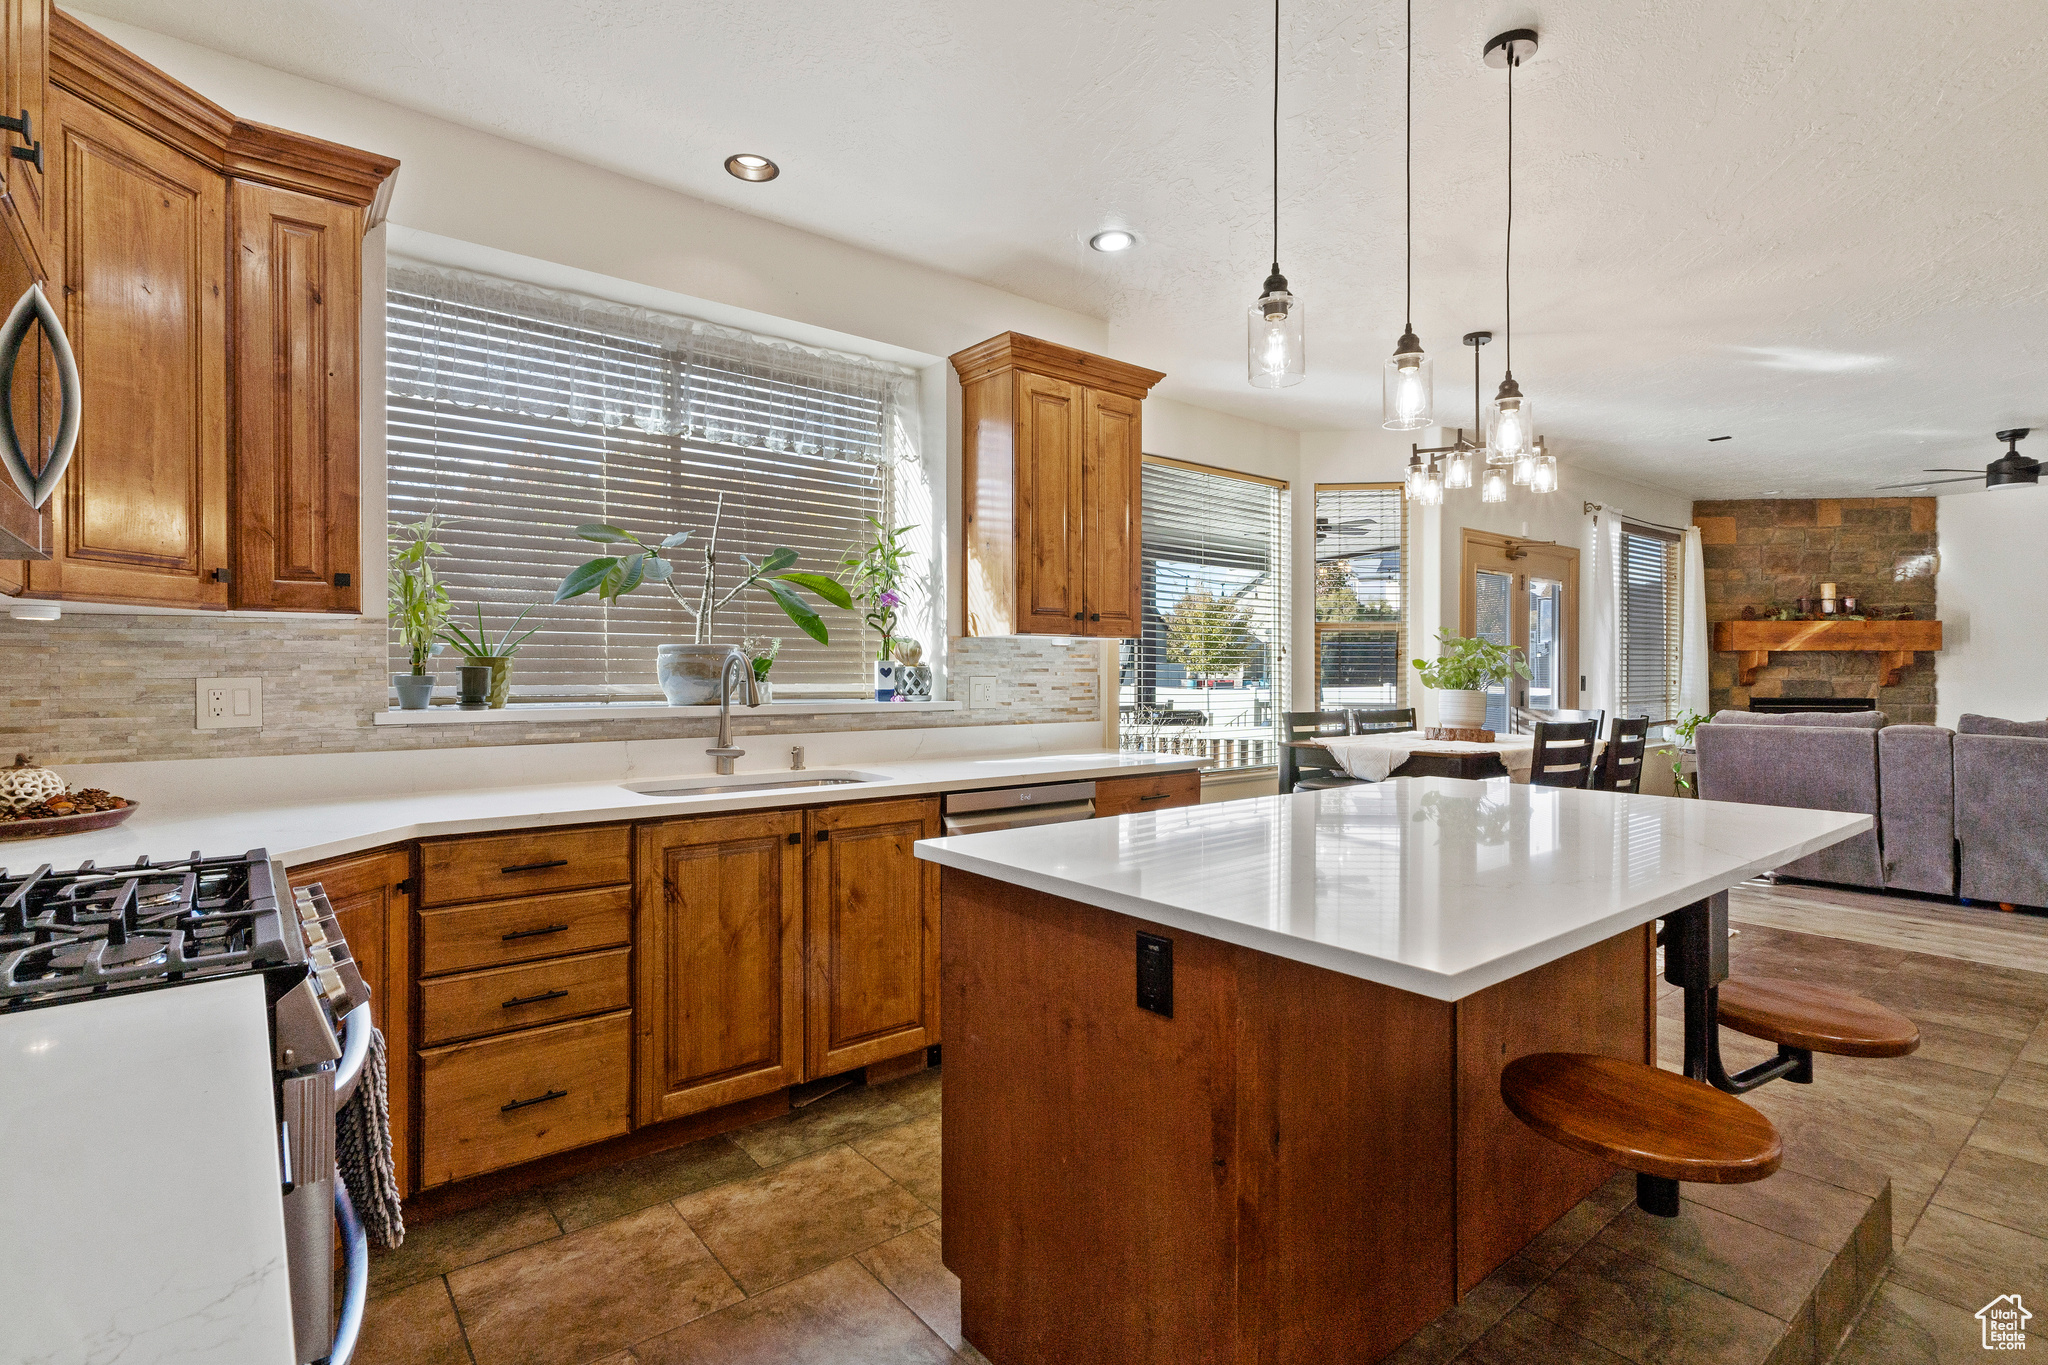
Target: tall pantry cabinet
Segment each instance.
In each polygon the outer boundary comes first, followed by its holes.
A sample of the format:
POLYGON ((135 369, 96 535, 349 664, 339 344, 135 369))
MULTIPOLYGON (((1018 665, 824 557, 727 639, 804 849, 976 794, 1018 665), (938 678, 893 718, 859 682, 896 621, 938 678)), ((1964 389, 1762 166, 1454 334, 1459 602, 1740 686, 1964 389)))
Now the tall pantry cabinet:
POLYGON ((963 509, 967 634, 977 635, 1033 634, 1127 638, 1141 633, 1141 410, 1143 397, 1164 377, 1161 373, 1015 333, 1004 333, 950 357, 963 391, 963 509))
POLYGON ((349 611, 360 609, 359 376, 362 234, 380 215, 397 162, 300 134, 243 121, 71 18, 43 5, 44 28, 9 21, 6 34, 47 33, 43 215, 53 293, 81 372, 83 422, 70 472, 49 505, 49 559, 26 562, 15 584, 0 574, 0 588, 39 597, 196 608, 349 611))

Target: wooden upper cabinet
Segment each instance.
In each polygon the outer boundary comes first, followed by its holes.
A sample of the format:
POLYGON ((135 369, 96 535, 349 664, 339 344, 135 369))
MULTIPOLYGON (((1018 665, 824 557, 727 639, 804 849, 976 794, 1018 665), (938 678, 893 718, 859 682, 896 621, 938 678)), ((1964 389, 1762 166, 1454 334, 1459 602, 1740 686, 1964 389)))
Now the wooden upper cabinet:
POLYGON ((673 821, 639 828, 637 931, 635 938, 638 1083, 634 1117, 639 1125, 687 1115, 780 1090, 803 1080, 803 815, 793 810, 673 821))
POLYGON ((1014 333, 1005 333, 950 357, 963 389, 963 536, 967 629, 970 635, 1032 634, 1131 637, 1140 632, 1141 410, 1144 395, 1165 376, 1158 372, 1014 333))
POLYGON ((49 40, 52 9, 49 0, 0 0, 0 39, 5 45, 4 62, 0 62, 0 113, 11 119, 26 119, 26 130, 0 133, 5 159, 4 188, 8 199, 44 268, 53 268, 46 233, 47 208, 49 40), (40 164, 32 156, 40 143, 45 153, 40 164), (15 155, 15 148, 31 154, 28 158, 15 155))
POLYGON ((52 225, 63 262, 61 315, 79 368, 84 413, 70 471, 55 497, 55 556, 29 568, 31 593, 107 601, 210 607, 228 605, 229 553, 226 339, 226 177, 67 92, 57 91, 46 155, 62 192, 52 203, 52 225))
POLYGON ((247 608, 354 611, 360 606, 359 454, 360 208, 274 187, 237 180, 232 187, 235 300, 233 323, 236 470, 235 604, 247 608))
POLYGON ((809 974, 806 1060, 809 1077, 818 1078, 892 1059, 938 1043, 939 882, 937 865, 915 858, 915 841, 940 835, 939 801, 927 798, 814 808, 805 814, 808 841, 805 906, 805 956, 809 974))

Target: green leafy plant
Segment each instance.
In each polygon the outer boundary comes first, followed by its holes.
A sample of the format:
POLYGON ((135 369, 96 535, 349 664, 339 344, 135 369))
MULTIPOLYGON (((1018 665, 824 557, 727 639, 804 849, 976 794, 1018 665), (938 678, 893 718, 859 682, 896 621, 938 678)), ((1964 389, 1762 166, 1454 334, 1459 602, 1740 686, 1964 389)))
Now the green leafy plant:
POLYGON ((587 541, 630 547, 583 563, 564 578, 553 599, 559 603, 594 591, 608 604, 648 583, 660 583, 693 618, 693 644, 708 644, 716 613, 740 593, 756 587, 768 593, 801 631, 820 643, 829 643, 829 631, 820 616, 799 594, 799 588, 840 609, 852 609, 852 600, 844 586, 827 575, 794 570, 799 555, 788 547, 777 547, 757 564, 743 555, 736 556, 747 571, 722 595, 718 590, 717 542, 723 517, 721 494, 709 537, 701 542, 701 577, 694 603, 675 580, 675 566, 663 555, 690 542, 692 531, 677 531, 651 546, 634 533, 609 524, 595 523, 578 526, 576 534, 587 541))
POLYGON ((886 530, 878 519, 868 516, 873 534, 866 547, 849 547, 841 561, 841 580, 849 586, 852 598, 865 604, 864 622, 881 636, 878 658, 884 660, 894 657, 897 610, 906 601, 903 589, 909 570, 910 548, 902 540, 915 526, 909 525, 886 530))
POLYGON ((1164 618, 1168 658, 1181 666, 1192 676, 1213 678, 1230 674, 1243 667, 1254 645, 1247 608, 1237 595, 1218 596, 1203 588, 1184 594, 1164 618))
POLYGON ((446 589, 439 583, 431 560, 444 550, 435 540, 435 517, 429 516, 421 521, 397 527, 392 533, 388 596, 390 621, 409 651, 412 675, 425 675, 427 659, 439 650, 438 638, 451 609, 446 589))
POLYGON ((464 656, 473 660, 514 657, 520 645, 538 631, 538 627, 529 629, 515 638, 513 634, 533 608, 531 604, 522 610, 495 642, 491 640, 485 626, 480 602, 475 607, 475 629, 473 633, 461 625, 451 623, 442 630, 442 638, 453 646, 464 656))
POLYGON ((763 639, 750 636, 742 639, 739 647, 743 656, 747 658, 757 681, 763 681, 767 679, 783 642, 778 638, 763 639))
POLYGON ((1433 690, 1458 691, 1483 691, 1512 677, 1529 678, 1532 672, 1516 647, 1496 644, 1482 639, 1459 637, 1446 629, 1439 632, 1440 656, 1434 660, 1412 660, 1424 686, 1433 690))
POLYGON ((1680 751, 1674 752, 1672 767, 1675 789, 1681 791, 1693 790, 1694 782, 1683 773, 1683 750, 1693 749, 1696 729, 1709 718, 1688 709, 1672 723, 1673 738, 1682 746, 1680 751))

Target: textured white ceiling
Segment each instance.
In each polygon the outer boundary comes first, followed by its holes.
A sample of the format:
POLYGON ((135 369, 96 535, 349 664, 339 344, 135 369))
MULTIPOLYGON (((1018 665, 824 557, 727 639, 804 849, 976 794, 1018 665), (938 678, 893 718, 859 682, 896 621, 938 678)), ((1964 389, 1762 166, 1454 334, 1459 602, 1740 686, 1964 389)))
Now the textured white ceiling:
MULTIPOLYGON (((2048 279, 2048 9, 2031 0, 1424 0, 1417 6, 1415 323, 1438 366, 1438 414, 1470 413, 1468 329, 1500 331, 1505 75, 1479 62, 1486 37, 1519 24, 1540 29, 1543 51, 1517 77, 1516 372, 1554 449, 1574 463, 1704 496, 1858 494, 1929 465, 1977 465, 1997 456, 1994 428, 2048 423, 2042 327, 2048 279)), ((1381 363, 1401 328, 1400 0, 1285 0, 1280 263, 1308 308, 1310 380, 1270 395, 1243 382, 1244 315, 1268 266, 1270 8, 1237 0, 1042 0, 1029 4, 919 0, 694 0, 92 0, 93 11, 1110 320, 1118 356, 1168 372, 1162 393, 1298 430, 1376 426, 1381 363), (776 157, 785 174, 765 186, 728 178, 721 159, 743 149, 776 157), (1085 238, 1108 224, 1135 228, 1142 245, 1119 258, 1089 252, 1085 238)), ((1498 338, 1483 356, 1489 393, 1503 359, 1498 338)))

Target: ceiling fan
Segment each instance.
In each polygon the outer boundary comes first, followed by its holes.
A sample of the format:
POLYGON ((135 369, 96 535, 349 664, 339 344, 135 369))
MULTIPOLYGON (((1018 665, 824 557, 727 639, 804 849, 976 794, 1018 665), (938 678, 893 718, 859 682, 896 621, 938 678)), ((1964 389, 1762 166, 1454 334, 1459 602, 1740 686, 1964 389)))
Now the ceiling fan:
MULTIPOLYGON (((2041 462, 2019 455, 2016 443, 2029 434, 2030 428, 2017 428, 1997 432, 1996 439, 2009 443, 2007 453, 1984 467, 1981 475, 1987 488, 2008 488, 2036 486, 2039 482, 2041 462)), ((1980 476, 1976 469, 1927 469, 1923 472, 1956 474, 1964 477, 1886 485, 1879 488, 1919 488, 1935 484, 1967 482, 1980 476)))

